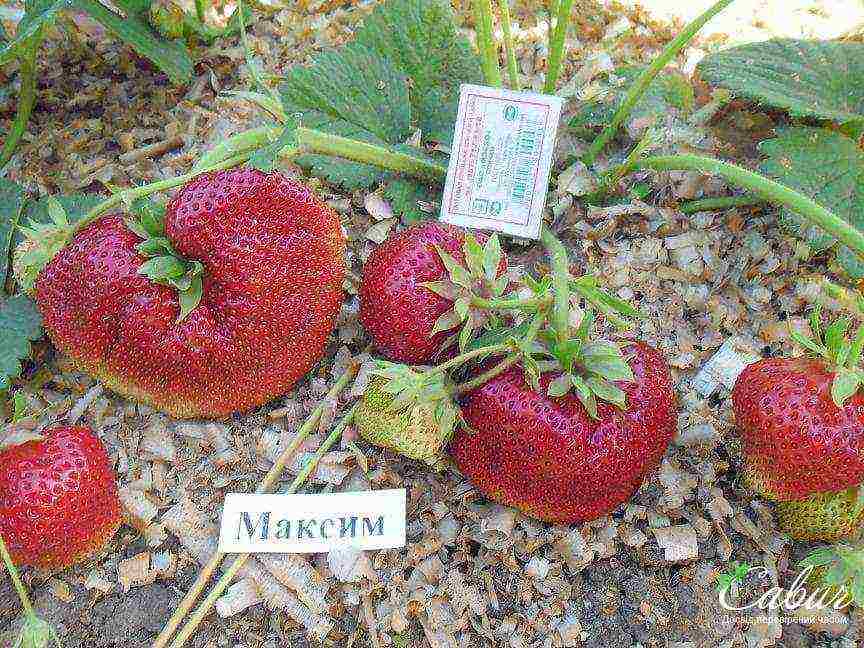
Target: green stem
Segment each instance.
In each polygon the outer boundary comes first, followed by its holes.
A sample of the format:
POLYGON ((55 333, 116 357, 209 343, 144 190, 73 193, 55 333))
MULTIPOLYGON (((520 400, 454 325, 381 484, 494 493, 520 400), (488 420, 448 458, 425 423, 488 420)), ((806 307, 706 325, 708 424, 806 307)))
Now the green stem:
POLYGON ((520 359, 518 355, 511 355, 494 367, 466 382, 456 387, 455 391, 455 395, 460 396, 472 391, 499 375, 514 365, 518 363, 520 359))
POLYGON ((650 128, 636 146, 632 149, 623 163, 609 170, 604 176, 599 187, 595 193, 600 196, 607 194, 610 189, 637 166, 638 161, 649 148, 654 141, 654 132, 650 128))
POLYGON ((493 36, 493 22, 491 0, 473 0, 473 7, 476 26, 477 44, 481 57, 481 64, 486 84, 495 87, 502 87, 502 79, 499 65, 497 48, 493 36))
POLYGON ((296 130, 301 151, 305 149, 310 152, 341 157, 354 161, 373 165, 390 170, 411 175, 418 178, 433 181, 443 180, 446 176, 447 168, 430 160, 394 151, 388 148, 354 140, 306 128, 301 127, 296 130))
POLYGON ((27 591, 13 562, 10 554, 3 538, 0 535, 0 554, 13 583, 23 607, 25 614, 31 618, 37 617, 27 591))
POLYGON ((552 316, 552 325, 559 342, 565 342, 569 337, 570 281, 569 264, 566 250, 561 242, 548 227, 544 226, 541 231, 541 241, 546 249, 550 259, 550 267, 554 300, 552 316))
POLYGON ((569 26, 573 0, 560 0, 557 6, 557 17, 553 33, 550 40, 550 47, 546 78, 544 88, 545 94, 554 94, 560 74, 567 31, 569 26))
POLYGON ((428 376, 435 375, 450 370, 478 357, 507 351, 511 348, 505 344, 500 344, 487 347, 483 347, 466 352, 457 356, 442 364, 432 368, 425 374, 428 376))
POLYGON ((582 160, 589 166, 593 165, 597 157, 612 139, 655 78, 666 66, 696 35, 701 28, 715 16, 731 4, 735 0, 720 0, 687 26, 642 73, 630 88, 611 122, 594 141, 582 160))
MULTIPOLYGON (((172 643, 170 648, 182 648, 191 637, 197 628, 221 596, 250 557, 249 552, 238 555, 227 569, 211 591, 178 634, 172 643)), ((297 476, 287 490, 288 494, 295 493, 316 468, 323 456, 340 438, 352 419, 357 405, 355 404, 339 422, 327 438, 297 476)))
POLYGON ((766 201, 762 198, 753 196, 730 196, 726 197, 709 198, 687 202, 679 207, 680 211, 685 214, 693 214, 702 211, 711 211, 722 210, 735 207, 744 207, 762 204, 766 201))
POLYGON ((514 42, 512 31, 510 10, 509 5, 509 0, 499 0, 502 30, 503 34, 508 75, 511 90, 519 90, 520 88, 514 42))
POLYGON ((36 58, 42 38, 43 30, 41 29, 33 36, 34 42, 20 60, 19 74, 20 78, 20 91, 18 97, 16 115, 9 132, 0 151, 0 170, 8 163, 12 156, 25 131, 26 127, 35 105, 37 92, 37 63, 36 58))
MULTIPOLYGON (((206 0, 195 0, 196 15, 199 22, 203 24, 206 24, 205 20, 206 4, 205 5, 206 0)), ((241 6, 238 10, 242 10, 241 6)))
POLYGON ((489 299, 478 297, 474 297, 471 302, 471 306, 483 310, 513 310, 532 311, 546 308, 550 305, 551 301, 549 297, 541 297, 524 299, 522 298, 505 298, 489 299))
POLYGON ((763 176, 743 168, 719 160, 692 155, 680 155, 676 156, 660 156, 645 158, 639 162, 639 168, 649 169, 657 171, 690 170, 719 175, 731 184, 746 190, 768 202, 781 205, 803 216, 864 258, 864 234, 835 214, 805 195, 763 176))

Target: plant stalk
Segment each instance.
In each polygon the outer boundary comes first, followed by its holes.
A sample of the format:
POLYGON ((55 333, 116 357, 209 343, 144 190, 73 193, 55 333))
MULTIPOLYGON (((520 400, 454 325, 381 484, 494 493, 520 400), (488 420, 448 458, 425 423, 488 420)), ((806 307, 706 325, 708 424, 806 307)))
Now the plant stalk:
POLYGON ((499 344, 487 347, 483 347, 466 352, 451 359, 446 362, 432 368, 426 374, 427 376, 436 375, 457 367, 469 361, 482 356, 507 351, 511 348, 505 344, 499 344))
POLYGON ((612 139, 655 78, 666 66, 696 35, 701 28, 715 16, 731 4, 735 0, 720 0, 689 24, 640 75, 636 81, 629 89, 621 105, 615 114, 612 120, 592 143, 583 159, 586 165, 592 166, 603 149, 612 139))
POLYGON ((496 377, 514 365, 518 363, 520 359, 518 355, 513 354, 495 366, 485 372, 462 384, 457 386, 455 390, 455 395, 460 396, 470 392, 476 389, 490 380, 496 377))
MULTIPOLYGON (((282 475, 286 466, 302 443, 318 425, 328 403, 336 399, 356 375, 359 369, 359 364, 353 361, 329 391, 322 402, 316 407, 303 424, 291 444, 284 450, 258 487, 256 493, 261 494, 269 492, 282 475)), ((217 550, 199 574, 196 580, 153 644, 152 648, 165 648, 173 634, 192 609, 198 597, 223 560, 225 554, 217 550)))
POLYGON ((528 311, 544 309, 551 304, 551 300, 548 296, 524 299, 520 298, 505 298, 489 299, 478 297, 474 297, 471 302, 472 307, 484 310, 517 310, 528 311))
POLYGON ((564 47, 569 24, 573 0, 560 0, 557 4, 557 17, 550 41, 550 47, 546 78, 544 85, 544 94, 554 94, 560 73, 563 60, 564 47))
MULTIPOLYGON (((234 578, 252 554, 242 553, 237 556, 202 603, 179 633, 172 643, 170 648, 182 648, 224 592, 230 585, 234 578)), ((286 493, 295 493, 317 466, 323 456, 341 437, 345 429, 351 421, 357 405, 355 404, 339 422, 327 438, 291 484, 286 493)))
POLYGON ((477 43, 481 58, 481 64, 486 84, 495 87, 502 87, 502 79, 499 64, 497 47, 493 37, 493 21, 491 0, 473 0, 473 9, 476 27, 477 43))
POLYGON ((509 4, 509 0, 499 0, 500 13, 504 44, 505 48, 506 64, 509 80, 510 88, 514 90, 520 90, 514 41, 512 31, 511 18, 509 4))
POLYGON ((16 114, 12 125, 0 151, 0 171, 8 163, 22 138, 36 102, 37 88, 37 66, 36 55, 43 38, 43 30, 39 29, 31 38, 35 41, 26 54, 21 58, 19 71, 20 79, 20 90, 18 96, 16 114))
POLYGON ((565 342, 569 337, 570 279, 569 264, 566 250, 561 242, 545 224, 541 231, 541 241, 546 249, 550 259, 550 270, 552 277, 552 285, 554 297, 552 317, 552 325, 559 342, 565 342))
POLYGON ((35 611, 26 588, 24 585, 16 566, 14 564, 11 557, 2 535, 0 535, 0 554, 12 581, 22 605, 26 616, 32 619, 36 617, 35 611))
POLYGON ((685 214, 692 214, 703 211, 712 211, 723 210, 736 207, 745 207, 763 204, 766 201, 758 196, 733 196, 701 199, 688 202, 679 207, 679 211, 685 214))
POLYGON ((841 218, 812 199, 775 181, 741 167, 715 159, 691 155, 647 157, 638 162, 638 167, 657 171, 686 170, 700 171, 721 176, 731 184, 746 190, 768 202, 781 205, 803 216, 864 258, 864 234, 841 218))

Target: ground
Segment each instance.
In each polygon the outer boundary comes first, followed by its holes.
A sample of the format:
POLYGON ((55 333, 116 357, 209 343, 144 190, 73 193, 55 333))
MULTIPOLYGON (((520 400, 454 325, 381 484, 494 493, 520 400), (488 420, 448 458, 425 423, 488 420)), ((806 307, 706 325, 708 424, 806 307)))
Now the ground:
MULTIPOLYGON (((679 199, 724 192, 722 184, 694 176, 652 179, 665 187, 663 202, 588 212, 562 189, 549 198, 559 215, 557 227, 575 262, 650 315, 636 333, 670 357, 681 408, 678 439, 634 499, 609 516, 577 528, 542 524, 484 500, 453 467, 434 475, 419 465, 357 442, 360 451, 331 456, 332 489, 406 487, 409 494, 408 548, 360 555, 353 569, 321 555, 310 560, 330 588, 318 619, 333 628, 323 643, 334 646, 666 647, 763 646, 850 648, 858 645, 860 615, 856 610, 822 632, 793 622, 783 626, 727 617, 717 600, 717 576, 735 561, 767 568, 767 580, 752 576, 739 587, 741 600, 750 600, 776 582, 788 586, 809 546, 791 542, 777 531, 771 504, 754 497, 738 481, 740 456, 725 387, 705 398, 694 389, 695 375, 732 335, 756 355, 776 355, 789 350, 787 324, 800 325, 812 293, 807 279, 826 270, 825 258, 808 259, 796 241, 779 233, 772 210, 734 210, 686 217, 674 207, 679 199)), ((28 391, 33 409, 44 412, 33 426, 61 418, 73 406, 98 432, 109 448, 138 528, 124 526, 103 557, 61 574, 25 573, 40 612, 56 625, 66 648, 148 647, 197 574, 196 555, 226 491, 251 492, 269 467, 274 449, 294 432, 348 357, 365 346, 353 296, 347 301, 326 360, 296 391, 256 412, 217 423, 180 423, 109 394, 42 345, 39 362, 51 371, 36 373, 28 391)), ((9 175, 38 192, 103 191, 103 182, 124 186, 183 173, 202 150, 255 120, 249 109, 216 98, 218 91, 243 87, 247 80, 241 47, 231 39, 197 51, 196 79, 187 88, 173 88, 152 67, 112 41, 57 35, 43 52, 38 107, 9 175)), ((627 1, 602 5, 576 0, 577 29, 564 80, 577 78, 584 62, 608 56, 616 63, 649 59, 675 32, 674 22, 692 18, 710 2, 627 1)), ((864 20, 864 6, 849 1, 762 0, 736 3, 677 64, 689 72, 703 52, 726 42, 779 35, 836 37, 864 20)), ((344 39, 370 4, 320 0, 272 12, 253 27, 252 45, 273 74, 304 61, 312 52, 344 39)), ((278 601, 274 609, 260 602, 225 618, 211 614, 188 645, 245 648, 318 645, 278 601)), ((392 221, 374 219, 364 207, 364 195, 341 195, 322 185, 321 192, 339 212, 350 241, 353 276, 392 221)), ((744 164, 754 165, 756 137, 769 135, 775 123, 739 105, 719 120, 713 136, 723 139, 734 122, 738 136, 723 149, 744 164)), ((524 79, 536 84, 545 63, 541 17, 530 3, 518 2, 513 13, 524 30, 518 54, 524 79)), ((0 583, 0 646, 8 645, 21 618, 18 602, 6 580, 0 583)), ((537 259, 536 249, 513 248, 510 255, 527 267, 537 259)), ((0 105, 0 117, 10 121, 14 102, 7 96, 0 105)), ((573 138, 564 136, 561 148, 580 146, 573 138)))

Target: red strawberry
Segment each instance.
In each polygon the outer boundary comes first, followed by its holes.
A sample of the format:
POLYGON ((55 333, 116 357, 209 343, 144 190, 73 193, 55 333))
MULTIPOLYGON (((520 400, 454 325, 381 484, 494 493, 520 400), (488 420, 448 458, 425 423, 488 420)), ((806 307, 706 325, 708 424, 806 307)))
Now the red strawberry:
POLYGON ((817 357, 765 359, 748 366, 738 377, 732 393, 732 407, 742 439, 745 481, 760 494, 777 502, 781 528, 795 538, 833 540, 855 533, 862 525, 864 469, 864 397, 858 389, 864 381, 864 373, 858 366, 864 344, 864 327, 860 328, 852 344, 846 338, 847 320, 840 318, 822 331, 821 316, 818 308, 811 319, 812 339, 792 330, 792 338, 817 357))
POLYGON ((28 442, 0 451, 0 534, 4 538, 14 562, 23 566, 34 566, 50 569, 62 569, 77 563, 101 551, 111 539, 121 524, 121 510, 115 477, 105 448, 91 430, 85 427, 57 427, 44 431, 42 440, 28 442))
POLYGON ((413 364, 428 364, 451 337, 458 333, 462 320, 466 321, 462 340, 463 345, 474 331, 485 323, 485 313, 471 308, 471 297, 489 298, 501 296, 508 287, 508 280, 503 275, 508 266, 498 246, 497 237, 467 236, 465 231, 436 221, 430 221, 394 234, 377 247, 366 263, 360 290, 360 319, 381 353, 392 360, 413 364))
MULTIPOLYGON (((515 507, 534 518, 566 524, 594 519, 610 512, 633 495, 645 477, 658 464, 676 430, 675 397, 668 365, 657 351, 644 343, 634 343, 621 350, 632 373, 632 380, 614 380, 614 387, 598 385, 597 394, 606 394, 624 404, 624 408, 605 402, 597 403, 583 392, 555 397, 547 395, 550 387, 561 382, 563 374, 546 372, 539 379, 539 390, 532 389, 519 368, 511 368, 467 395, 461 410, 470 430, 459 430, 450 449, 461 471, 490 499, 515 507), (615 386, 623 392, 624 401, 614 394, 615 386), (596 417, 591 415, 596 406, 596 417)), ((609 346, 595 346, 590 353, 597 359, 609 364, 609 346)), ((595 385, 593 376, 577 371, 585 379, 567 377, 575 383, 595 385)), ((616 368, 617 374, 631 373, 616 368)))
POLYGON ((167 206, 163 235, 142 242, 142 229, 129 230, 120 215, 108 216, 87 226, 48 263, 36 280, 36 298, 52 342, 81 367, 121 394, 142 401, 178 417, 221 417, 255 407, 286 392, 320 360, 343 298, 345 244, 338 217, 305 186, 279 175, 244 168, 202 175, 184 186, 167 206), (178 322, 183 296, 166 284, 184 289, 197 281, 202 293, 200 303, 178 322), (146 262, 143 255, 162 248, 169 254, 146 262))
POLYGON ((805 358, 779 358, 762 360, 747 367, 738 378, 732 393, 732 406, 742 438, 746 477, 752 488, 772 499, 783 501, 801 499, 816 493, 841 490, 864 482, 864 395, 855 392, 840 409, 832 398, 832 387, 837 373, 825 360, 805 358))

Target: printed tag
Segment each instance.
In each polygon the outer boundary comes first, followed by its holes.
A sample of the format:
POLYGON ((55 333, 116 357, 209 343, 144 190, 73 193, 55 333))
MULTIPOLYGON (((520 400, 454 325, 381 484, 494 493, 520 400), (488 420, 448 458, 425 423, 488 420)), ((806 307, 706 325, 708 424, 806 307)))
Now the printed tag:
POLYGON ((452 224, 479 229, 489 229, 516 236, 535 239, 539 238, 557 130, 564 99, 548 95, 463 84, 460 89, 460 98, 453 144, 441 209, 441 220, 452 224))
POLYGON ((221 525, 219 549, 225 553, 319 553, 338 548, 379 549, 403 547, 406 542, 406 489, 348 493, 283 495, 230 494, 226 496, 221 525))
POLYGON ((748 365, 758 361, 761 357, 752 353, 745 341, 738 337, 733 337, 726 340, 718 350, 696 375, 691 384, 692 388, 703 397, 708 398, 722 385, 729 389, 733 389, 738 377, 748 365))

